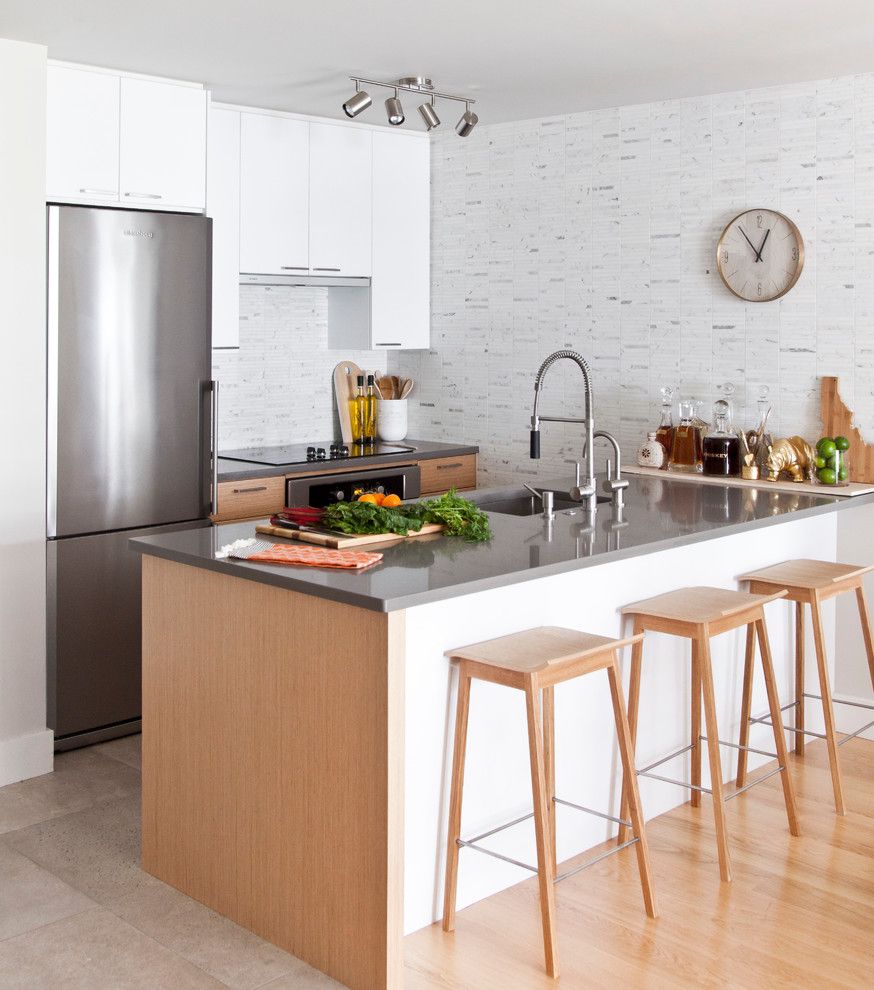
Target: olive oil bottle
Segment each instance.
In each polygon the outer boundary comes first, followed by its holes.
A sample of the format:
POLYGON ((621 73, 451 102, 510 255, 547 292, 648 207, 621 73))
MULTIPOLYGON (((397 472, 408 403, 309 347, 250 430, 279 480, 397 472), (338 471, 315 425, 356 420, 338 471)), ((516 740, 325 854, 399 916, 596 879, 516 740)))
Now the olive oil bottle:
POLYGON ((353 442, 359 444, 364 443, 364 416, 366 399, 363 375, 358 375, 356 395, 348 400, 352 437, 353 442))
POLYGON ((377 412, 377 401, 375 391, 375 384, 374 375, 367 375, 367 385, 366 392, 364 396, 363 413, 363 436, 365 444, 374 444, 376 440, 377 412))

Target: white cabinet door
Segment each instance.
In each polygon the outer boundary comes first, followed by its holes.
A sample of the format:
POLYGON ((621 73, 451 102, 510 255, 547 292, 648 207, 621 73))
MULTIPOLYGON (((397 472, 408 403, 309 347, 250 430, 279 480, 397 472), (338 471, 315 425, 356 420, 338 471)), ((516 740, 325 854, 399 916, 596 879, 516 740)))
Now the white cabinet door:
POLYGON ((203 210, 205 205, 206 139, 206 91, 196 87, 121 77, 120 146, 120 184, 122 205, 147 206, 154 209, 175 208, 203 210))
POLYGON ((237 347, 239 343, 240 294, 239 287, 240 257, 240 112, 210 107, 208 118, 206 213, 213 221, 212 292, 212 347, 237 347))
POLYGON ((240 272, 256 274, 283 274, 306 273, 309 269, 308 240, 309 123, 302 121, 264 114, 241 113, 241 155, 240 272))
POLYGON ((47 71, 47 199, 57 201, 117 201, 119 190, 119 77, 113 74, 49 65, 47 71))
POLYGON ((313 124, 310 128, 310 215, 309 260, 311 273, 320 275, 367 276, 371 274, 372 189, 371 175, 372 163, 371 131, 342 125, 313 124))
POLYGON ((374 349, 425 348, 430 347, 430 147, 428 141, 389 133, 373 132, 373 247, 371 344, 374 349))

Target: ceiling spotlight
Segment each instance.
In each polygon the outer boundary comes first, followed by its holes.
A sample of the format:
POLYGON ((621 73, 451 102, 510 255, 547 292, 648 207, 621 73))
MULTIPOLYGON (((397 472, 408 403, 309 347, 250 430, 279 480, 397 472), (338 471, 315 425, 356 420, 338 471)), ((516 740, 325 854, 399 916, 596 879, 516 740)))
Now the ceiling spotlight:
POLYGON ((430 103, 423 103, 417 108, 426 125, 428 131, 440 125, 441 122, 435 110, 434 98, 432 97, 430 103))
POLYGON ((464 137, 468 136, 472 131, 478 122, 478 118, 476 114, 470 110, 470 105, 466 103, 466 109, 456 125, 456 131, 459 136, 464 137))
POLYGON ((397 88, 393 97, 389 97, 385 102, 385 106, 388 120, 390 124, 395 126, 403 124, 405 119, 401 102, 398 96, 397 88))
POLYGON ((372 105, 372 99, 368 93, 360 90, 360 83, 356 81, 356 94, 343 104, 343 109, 348 117, 353 118, 365 110, 372 105))

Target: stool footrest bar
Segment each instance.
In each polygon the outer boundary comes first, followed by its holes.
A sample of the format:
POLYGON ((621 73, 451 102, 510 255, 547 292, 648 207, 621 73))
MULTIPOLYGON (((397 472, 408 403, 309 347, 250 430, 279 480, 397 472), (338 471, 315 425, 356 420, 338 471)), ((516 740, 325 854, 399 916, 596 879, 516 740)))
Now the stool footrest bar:
MULTIPOLYGON (((832 699, 833 704, 838 704, 870 710, 874 711, 874 704, 845 700, 834 697, 832 699)), ((815 700, 823 701, 820 695, 805 693, 804 697, 815 700)))
POLYGON ((470 843, 478 842, 483 839, 491 836, 497 833, 521 823, 533 817, 534 813, 532 812, 473 837, 465 842, 470 843))
MULTIPOLYGON (((736 749, 754 753, 776 759, 778 758, 778 754, 739 744, 728 741, 718 740, 718 745, 730 747, 736 749)), ((710 741, 706 735, 699 737, 704 741, 710 741)))
POLYGON ((676 757, 693 749, 695 744, 692 743, 652 763, 637 771, 638 774, 644 774, 660 765, 673 759, 676 757))
POLYGON ((574 868, 556 876, 554 882, 557 883, 575 875, 592 866, 612 855, 638 842, 639 838, 635 837, 627 841, 605 851, 582 864, 574 868))
POLYGON ((846 735, 844 738, 838 741, 837 745, 841 746, 853 739, 868 729, 874 727, 874 721, 872 721, 851 733, 846 735))
POLYGON ((712 793, 711 789, 684 781, 666 777, 661 775, 654 774, 647 771, 638 771, 638 776, 645 776, 650 778, 684 787, 692 790, 696 790, 708 794, 712 793))
POLYGON ((557 797, 553 797, 553 801, 558 804, 604 819, 629 828, 633 827, 631 821, 617 817, 591 809, 557 797))
POLYGON ((473 849, 478 852, 485 854, 529 871, 536 874, 538 871, 537 867, 525 863, 489 849, 480 846, 471 841, 457 839, 456 842, 459 846, 473 849))
POLYGON ((765 781, 771 777, 785 770, 785 766, 780 765, 772 769, 767 773, 753 781, 736 790, 725 795, 723 800, 728 801, 738 796, 753 787, 765 781))
MULTIPOLYGON (((825 734, 811 730, 798 728, 784 723, 782 727, 784 730, 821 739, 827 738, 825 734)), ((752 723, 760 724, 768 726, 772 726, 773 724, 770 719, 770 715, 764 715, 748 720, 752 723)))

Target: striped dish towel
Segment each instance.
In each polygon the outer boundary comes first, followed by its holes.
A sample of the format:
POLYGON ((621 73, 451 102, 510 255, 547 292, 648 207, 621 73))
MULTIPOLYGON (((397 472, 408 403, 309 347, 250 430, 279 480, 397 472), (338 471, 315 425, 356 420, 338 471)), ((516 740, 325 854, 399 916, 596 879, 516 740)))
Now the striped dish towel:
POLYGON ((234 549, 229 553, 229 557, 263 563, 271 563, 284 565, 321 567, 360 570, 371 566, 382 560, 383 553, 351 550, 340 550, 315 546, 277 544, 257 539, 249 546, 234 549))

